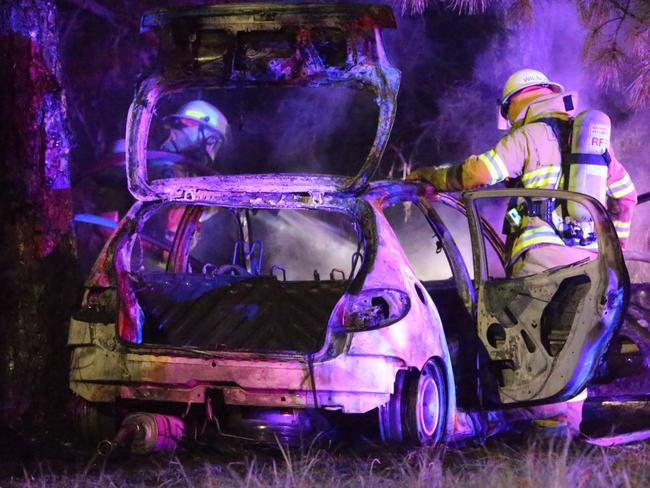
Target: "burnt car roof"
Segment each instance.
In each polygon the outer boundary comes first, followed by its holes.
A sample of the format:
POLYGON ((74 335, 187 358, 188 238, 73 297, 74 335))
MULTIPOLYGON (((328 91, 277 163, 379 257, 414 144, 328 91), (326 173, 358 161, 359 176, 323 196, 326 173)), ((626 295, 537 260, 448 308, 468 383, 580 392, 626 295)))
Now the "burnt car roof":
POLYGON ((350 23, 370 23, 377 26, 395 28, 396 26, 394 15, 391 8, 385 5, 337 4, 292 4, 251 3, 247 4, 214 5, 199 7, 158 9, 144 14, 141 21, 141 31, 162 27, 173 22, 189 22, 200 28, 222 29, 234 32, 248 32, 256 30, 266 30, 279 29, 288 25, 315 27, 340 27, 350 23))
MULTIPOLYGON (((147 135, 160 98, 192 87, 206 89, 225 89, 246 86, 279 86, 294 87, 341 86, 372 91, 379 109, 377 128, 373 143, 356 176, 339 180, 323 177, 323 191, 358 191, 365 187, 377 168, 387 144, 395 115, 400 73, 387 58, 380 35, 381 28, 396 26, 391 9, 383 5, 303 4, 231 4, 159 10, 145 15, 142 20, 142 30, 157 29, 160 36, 160 62, 138 88, 129 112, 127 127, 127 174, 131 193, 139 200, 175 200, 184 183, 171 179, 150 181, 146 161, 147 135), (276 61, 282 59, 283 70, 276 69, 276 61)), ((202 180, 202 185, 209 191, 214 191, 220 180, 208 178, 202 180)), ((231 185, 239 180, 230 180, 228 188, 238 190, 231 185)), ((188 182, 189 186, 195 186, 196 181, 188 182)))

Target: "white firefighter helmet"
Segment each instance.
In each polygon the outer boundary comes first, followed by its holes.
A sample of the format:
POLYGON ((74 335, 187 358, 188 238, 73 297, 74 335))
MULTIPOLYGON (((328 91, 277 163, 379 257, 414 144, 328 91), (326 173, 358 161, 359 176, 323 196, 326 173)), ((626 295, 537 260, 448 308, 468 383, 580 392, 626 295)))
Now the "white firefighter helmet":
POLYGON ((161 150, 170 152, 181 153, 204 165, 213 165, 220 146, 228 139, 229 126, 225 115, 213 105, 202 100, 193 100, 185 104, 175 113, 168 116, 164 119, 170 130, 168 138, 161 145, 161 150))
POLYGON ((515 72, 508 78, 503 88, 500 104, 502 112, 505 118, 504 109, 507 115, 507 108, 510 98, 524 89, 533 86, 540 86, 549 88, 556 93, 561 93, 565 90, 562 85, 558 83, 550 81, 547 76, 538 70, 530 69, 523 69, 515 72))
POLYGON ((183 105, 178 112, 169 116, 168 119, 184 119, 196 121, 203 127, 217 132, 224 140, 228 131, 228 123, 227 119, 223 113, 213 105, 202 100, 193 100, 183 105))

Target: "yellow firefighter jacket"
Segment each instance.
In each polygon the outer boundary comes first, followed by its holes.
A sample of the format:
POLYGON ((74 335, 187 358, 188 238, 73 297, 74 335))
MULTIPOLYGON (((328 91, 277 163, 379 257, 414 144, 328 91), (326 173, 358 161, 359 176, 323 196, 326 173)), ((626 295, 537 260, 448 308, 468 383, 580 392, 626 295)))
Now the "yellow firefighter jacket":
MULTIPOLYGON (((461 165, 435 168, 420 168, 416 176, 429 180, 439 191, 454 191, 495 184, 507 179, 519 178, 525 188, 559 189, 562 175, 560 145, 551 127, 543 122, 535 122, 545 118, 555 118, 566 121, 573 115, 572 111, 565 111, 564 96, 573 96, 573 106, 577 106, 577 96, 573 93, 545 95, 535 99, 523 108, 509 132, 491 149, 483 154, 470 156, 461 165)), ((623 245, 628 236, 633 209, 636 203, 636 191, 627 173, 610 148, 611 162, 608 167, 608 209, 623 245)), ((538 217, 523 216, 516 236, 510 248, 510 267, 526 251, 538 246, 548 244, 566 245, 546 221, 538 217)))

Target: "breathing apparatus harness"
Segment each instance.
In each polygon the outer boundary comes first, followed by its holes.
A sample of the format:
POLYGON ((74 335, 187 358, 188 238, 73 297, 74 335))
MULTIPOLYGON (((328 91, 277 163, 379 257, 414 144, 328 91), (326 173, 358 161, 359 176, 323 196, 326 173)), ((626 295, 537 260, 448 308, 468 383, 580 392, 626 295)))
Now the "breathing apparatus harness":
MULTIPOLYGON (((561 155, 561 173, 562 189, 589 195, 598 199, 601 203, 605 204, 607 181, 607 168, 612 159, 608 151, 611 124, 607 115, 597 110, 587 110, 568 120, 551 117, 537 119, 533 123, 544 123, 551 129, 560 147, 561 155)), ((589 212, 585 208, 574 202, 557 203, 554 198, 536 199, 526 198, 522 201, 515 198, 510 203, 504 224, 504 233, 519 235, 523 230, 520 224, 523 216, 539 218, 547 223, 560 238, 569 246, 587 246, 597 240, 589 212), (558 207, 562 213, 557 213, 558 207)), ((573 102, 570 95, 563 98, 566 111, 573 110, 573 102)))

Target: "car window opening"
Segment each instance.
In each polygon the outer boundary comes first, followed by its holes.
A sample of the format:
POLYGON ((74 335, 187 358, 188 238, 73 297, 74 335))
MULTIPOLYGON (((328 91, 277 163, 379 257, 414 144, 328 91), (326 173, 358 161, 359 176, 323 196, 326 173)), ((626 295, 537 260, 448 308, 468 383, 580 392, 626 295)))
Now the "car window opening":
POLYGON ((309 87, 261 87, 255 90, 248 88, 209 89, 190 87, 160 99, 156 107, 156 113, 147 135, 147 172, 150 180, 199 176, 290 173, 328 174, 354 176, 370 151, 375 137, 379 107, 372 92, 344 87, 313 88, 309 87), (195 114, 192 104, 209 107, 219 118, 224 127, 205 125, 205 131, 185 125, 195 114), (218 139, 217 144, 208 145, 207 135, 212 135, 218 139))
POLYGON ((328 323, 333 309, 363 265, 365 245, 360 226, 353 218, 343 213, 319 210, 273 209, 242 209, 219 207, 166 206, 150 218, 133 237, 129 271, 123 274, 122 295, 130 298, 127 326, 120 324, 121 338, 137 343, 190 347, 212 350, 291 351, 306 353, 319 350, 323 345, 328 323))

